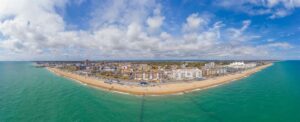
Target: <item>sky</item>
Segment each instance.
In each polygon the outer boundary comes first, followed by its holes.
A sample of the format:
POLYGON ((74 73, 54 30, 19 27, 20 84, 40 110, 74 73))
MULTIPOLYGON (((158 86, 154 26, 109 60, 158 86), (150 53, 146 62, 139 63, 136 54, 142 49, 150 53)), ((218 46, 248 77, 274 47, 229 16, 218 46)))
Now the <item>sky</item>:
POLYGON ((299 60, 300 58, 300 15, 300 0, 183 0, 37 0, 0 0, 0 60, 4 61, 53 60, 136 60, 140 59, 161 60, 179 59, 206 60, 257 60, 264 59, 287 60, 299 60))

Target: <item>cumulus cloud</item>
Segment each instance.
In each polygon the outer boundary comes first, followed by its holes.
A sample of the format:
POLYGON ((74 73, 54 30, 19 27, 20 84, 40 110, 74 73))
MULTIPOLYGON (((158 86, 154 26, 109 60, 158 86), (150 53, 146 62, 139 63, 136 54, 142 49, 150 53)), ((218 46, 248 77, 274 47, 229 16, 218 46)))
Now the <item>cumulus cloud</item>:
MULTIPOLYGON (((88 21, 92 27, 86 30, 70 30, 66 29, 66 23, 61 15, 56 12, 56 9, 63 9, 69 1, 65 0, 45 0, 41 1, 23 0, 1 0, 0 9, 0 35, 4 38, 0 38, 0 51, 5 52, 5 56, 1 56, 2 59, 13 59, 18 60, 22 59, 33 60, 75 60, 88 58, 91 59, 137 59, 164 58, 215 59, 224 59, 225 57, 238 58, 243 58, 247 57, 256 58, 259 56, 263 57, 267 55, 272 48, 279 48, 286 49, 290 48, 289 44, 285 42, 277 43, 273 42, 265 45, 252 45, 247 42, 261 37, 254 34, 249 34, 247 30, 251 24, 251 20, 246 20, 242 22, 240 27, 227 27, 222 21, 211 21, 210 17, 196 13, 191 13, 182 24, 182 27, 179 34, 173 34, 161 29, 164 23, 167 18, 162 14, 160 4, 152 0, 130 0, 106 1, 102 4, 97 6, 91 13, 92 18, 88 21), (257 55, 257 51, 262 52, 257 55)), ((83 2, 80 0, 78 4, 83 2)))
POLYGON ((206 19, 209 19, 207 18, 201 17, 198 13, 194 13, 190 15, 189 15, 186 20, 186 22, 183 26, 183 31, 187 32, 191 31, 195 31, 200 29, 208 23, 206 19))
POLYGON ((162 16, 160 10, 161 12, 160 8, 156 8, 153 12, 154 15, 150 17, 148 17, 148 19, 146 21, 149 28, 150 33, 151 32, 159 30, 162 25, 165 18, 166 17, 162 16))
POLYGON ((105 0, 103 1, 98 3, 95 7, 95 8, 91 14, 92 18, 90 21, 91 26, 95 28, 103 27, 111 25, 126 26, 131 23, 133 22, 141 24, 142 23, 148 18, 150 14, 153 9, 158 7, 158 4, 154 1, 156 0, 105 0))
POLYGON ((164 18, 165 17, 158 16, 154 16, 156 17, 152 17, 147 19, 147 23, 149 27, 149 28, 153 29, 157 29, 158 28, 162 25, 164 18))
POLYGON ((56 41, 56 39, 61 39, 59 40, 65 41, 63 39, 68 37, 67 32, 63 32, 64 30, 64 22, 62 18, 55 12, 54 7, 63 7, 66 1, 46 1, 32 2, 24 1, 2 0, 0 7, 0 15, 1 21, 0 26, 0 30, 1 34, 7 38, 3 43, 7 44, 9 49, 14 47, 11 45, 15 45, 15 50, 21 50, 41 52, 41 48, 49 46, 54 46, 58 45, 63 42, 56 41), (57 33, 61 31, 63 33, 57 33), (11 18, 6 18, 8 16, 11 18))

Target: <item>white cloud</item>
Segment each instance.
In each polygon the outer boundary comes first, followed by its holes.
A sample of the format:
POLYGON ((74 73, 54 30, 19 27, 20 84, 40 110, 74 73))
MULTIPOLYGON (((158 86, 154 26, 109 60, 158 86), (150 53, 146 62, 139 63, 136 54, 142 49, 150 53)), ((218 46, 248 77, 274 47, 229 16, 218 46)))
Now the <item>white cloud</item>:
POLYGON ((276 48, 289 49, 293 48, 293 46, 286 42, 274 42, 276 43, 271 43, 266 45, 266 46, 276 48))
POLYGON ((154 16, 150 17, 148 17, 148 19, 146 21, 149 28, 150 33, 151 32, 159 30, 162 25, 165 18, 164 16, 161 16, 160 11, 161 11, 160 8, 156 8, 153 12, 154 16))
POLYGON ((270 17, 272 19, 284 17, 290 14, 292 12, 282 9, 278 9, 280 10, 276 10, 270 17))
POLYGON ((62 18, 56 13, 54 7, 63 7, 66 1, 51 1, 53 0, 46 1, 42 1, 32 2, 24 0, 20 1, 6 0, 2 0, 0 7, 0 18, 2 18, 0 25, 0 31, 6 38, 4 42, 1 42, 8 44, 7 48, 11 48, 15 47, 16 48, 11 50, 16 51, 21 51, 21 50, 40 53, 42 47, 52 46, 59 42, 54 39, 60 39, 62 41, 67 41, 62 38, 58 37, 57 33, 64 31, 64 22, 62 18), (12 16, 8 19, 6 19, 5 16, 12 16))
POLYGON ((95 6, 95 10, 91 13, 92 18, 90 21, 90 25, 95 28, 103 27, 112 24, 117 24, 120 26, 125 26, 125 27, 129 24, 134 22, 140 24, 144 22, 147 17, 148 19, 148 17, 153 9, 154 8, 158 6, 154 0, 109 0, 105 0, 101 2, 101 4, 95 6))
POLYGON ((132 23, 128 26, 127 35, 131 40, 137 41, 135 40, 139 37, 137 36, 140 36, 140 34, 142 30, 141 31, 141 26, 139 24, 135 23, 132 23))
POLYGON ((294 8, 296 8, 300 7, 300 0, 238 0, 240 1, 234 0, 225 0, 227 1, 221 0, 217 0, 215 3, 216 5, 224 7, 228 9, 233 9, 238 11, 247 13, 251 15, 270 15, 268 16, 272 19, 284 17, 291 14, 293 12, 294 8))
MULTIPOLYGON (((259 39, 259 36, 247 32, 252 21, 246 19, 239 28, 225 27, 225 24, 219 21, 215 22, 211 21, 210 17, 194 13, 188 16, 182 26, 182 33, 178 34, 173 34, 161 29, 165 18, 160 9, 160 5, 154 1, 150 0, 130 0, 107 1, 92 12, 93 17, 90 21, 92 28, 85 30, 67 30, 63 17, 55 11, 56 7, 63 10, 68 1, 50 0, 39 1, 21 0, 1 0, 0 9, 0 32, 3 37, 0 42, 0 47, 6 55, 0 57, 0 60, 8 59, 13 60, 68 60, 83 59, 87 58, 91 59, 120 58, 129 59, 133 58, 137 59, 142 58, 168 58, 215 59, 227 57, 236 58, 257 58, 257 51, 261 52, 259 56, 264 57, 274 48, 289 49, 289 44, 284 42, 278 43, 274 43, 262 46, 256 46, 246 43, 251 40, 259 39)), ((80 0, 78 4, 83 2, 80 0)))
POLYGON ((198 15, 200 14, 194 13, 190 15, 189 15, 186 20, 186 22, 183 26, 183 31, 186 32, 195 31, 201 29, 201 27, 207 24, 208 23, 207 20, 206 20, 203 18, 198 15))
POLYGON ((163 23, 164 17, 159 16, 155 16, 155 17, 148 18, 147 21, 148 26, 152 29, 155 29, 160 28, 160 27, 163 23))
POLYGON ((227 34, 224 34, 224 39, 225 37, 227 41, 228 40, 230 44, 235 45, 243 45, 244 43, 245 42, 260 38, 260 36, 251 34, 252 33, 247 33, 247 29, 248 29, 251 23, 251 21, 249 20, 244 20, 242 23, 242 27, 240 28, 227 28, 225 32, 223 32, 227 34))

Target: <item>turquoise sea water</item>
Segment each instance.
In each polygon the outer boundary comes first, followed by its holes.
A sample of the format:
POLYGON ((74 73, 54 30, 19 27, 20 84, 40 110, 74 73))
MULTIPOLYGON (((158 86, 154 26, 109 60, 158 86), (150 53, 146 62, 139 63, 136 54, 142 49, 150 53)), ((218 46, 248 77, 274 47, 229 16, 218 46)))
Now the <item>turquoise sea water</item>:
POLYGON ((0 122, 21 121, 53 121, 66 122, 71 121, 86 122, 90 121, 105 122, 186 122, 192 121, 207 122, 300 122, 300 61, 286 61, 276 63, 272 66, 247 78, 205 90, 193 92, 183 95, 175 95, 152 97, 144 97, 108 92, 80 84, 71 80, 65 78, 59 77, 44 69, 32 67, 30 62, 0 62, 0 122))

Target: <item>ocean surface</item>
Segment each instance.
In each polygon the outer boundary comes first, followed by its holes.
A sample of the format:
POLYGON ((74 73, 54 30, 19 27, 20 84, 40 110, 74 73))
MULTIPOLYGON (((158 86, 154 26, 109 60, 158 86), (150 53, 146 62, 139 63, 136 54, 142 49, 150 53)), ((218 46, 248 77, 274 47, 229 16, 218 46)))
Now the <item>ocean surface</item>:
POLYGON ((300 122, 300 61, 285 61, 275 63, 274 65, 247 78, 201 91, 197 91, 182 95, 154 96, 148 96, 144 97, 110 92, 90 87, 56 75, 42 68, 37 68, 33 67, 31 62, 0 62, 0 122, 18 122, 22 121, 31 122, 39 121, 60 122, 162 122, 257 122, 300 122))

